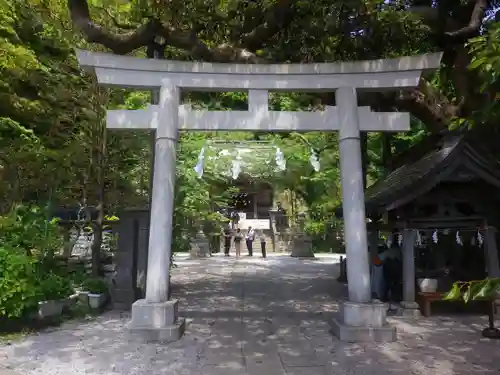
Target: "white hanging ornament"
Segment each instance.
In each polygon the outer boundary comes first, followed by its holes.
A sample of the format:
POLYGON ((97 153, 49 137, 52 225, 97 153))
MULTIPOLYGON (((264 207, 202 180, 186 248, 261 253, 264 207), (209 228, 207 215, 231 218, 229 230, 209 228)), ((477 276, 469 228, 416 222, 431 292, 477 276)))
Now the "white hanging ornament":
POLYGON ((241 157, 239 149, 236 157, 233 161, 232 159, 232 168, 231 170, 233 179, 236 180, 241 172, 241 157))
POLYGON ((400 248, 403 242, 403 237, 402 233, 399 233, 398 235, 398 239, 397 239, 399 247, 400 245, 400 248))
POLYGON ((386 244, 387 248, 391 248, 392 242, 392 235, 389 235, 386 241, 386 244))
POLYGON ((481 246, 483 245, 484 240, 483 236, 479 230, 477 232, 477 237, 478 245, 481 246))
POLYGON ((315 172, 319 172, 320 168, 320 164, 319 159, 314 149, 311 148, 310 161, 311 164, 315 172))
POLYGON ((437 230, 434 230, 433 235, 432 233, 432 238, 433 242, 437 244, 438 242, 438 234, 437 230))
POLYGON ((195 167, 193 168, 194 170, 197 174, 198 178, 200 178, 203 176, 204 168, 204 157, 205 149, 203 146, 202 149, 201 149, 198 157, 198 161, 195 167))
POLYGON ((419 247, 422 245, 422 238, 419 231, 416 231, 416 240, 415 244, 418 248, 419 247))
POLYGON ((463 246, 463 242, 460 236, 460 234, 458 230, 457 229, 456 236, 456 241, 458 245, 463 246))
POLYGON ((276 151, 275 159, 276 163, 278 172, 279 171, 285 171, 286 167, 286 161, 283 154, 281 150, 277 146, 276 151))
POLYGON ((241 162, 238 160, 233 160, 232 163, 231 174, 233 179, 236 180, 238 177, 241 171, 241 162))

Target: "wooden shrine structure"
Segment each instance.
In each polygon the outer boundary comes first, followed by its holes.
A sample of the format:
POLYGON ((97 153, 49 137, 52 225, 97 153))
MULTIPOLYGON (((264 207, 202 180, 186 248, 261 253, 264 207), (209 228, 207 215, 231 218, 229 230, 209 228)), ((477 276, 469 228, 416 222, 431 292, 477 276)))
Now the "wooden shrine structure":
MULTIPOLYGON (((416 300, 416 256, 416 243, 422 234, 440 257, 434 267, 440 267, 457 265, 459 249, 463 249, 475 242, 483 249, 479 254, 472 254, 472 260, 481 259, 482 272, 476 273, 477 277, 500 277, 499 256, 497 245, 497 229, 500 224, 500 167, 493 140, 500 137, 492 130, 488 130, 488 135, 483 131, 475 130, 464 133, 449 133, 440 137, 430 137, 393 161, 394 169, 387 177, 376 182, 365 191, 366 216, 371 220, 368 226, 370 247, 370 255, 376 254, 380 230, 402 234, 403 292, 403 307, 409 309, 417 309, 416 300)), ((472 268, 470 262, 465 268, 472 268)))

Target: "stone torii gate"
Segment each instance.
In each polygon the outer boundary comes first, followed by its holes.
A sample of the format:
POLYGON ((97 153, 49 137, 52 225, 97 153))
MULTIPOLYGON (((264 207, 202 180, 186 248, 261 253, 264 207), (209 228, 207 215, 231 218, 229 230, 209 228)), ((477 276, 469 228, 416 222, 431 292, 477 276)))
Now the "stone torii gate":
POLYGON ((344 303, 338 320, 333 321, 334 332, 340 339, 352 341, 378 340, 391 341, 395 339, 395 329, 387 325, 385 307, 380 303, 372 303, 369 266, 360 141, 360 131, 376 131, 397 132, 409 130, 409 114, 372 112, 369 107, 357 107, 357 92, 363 90, 395 90, 417 87, 423 70, 439 68, 442 53, 383 60, 312 64, 278 64, 264 65, 186 62, 144 59, 78 50, 76 55, 81 66, 96 75, 99 84, 160 91, 159 104, 140 110, 112 110, 107 112, 107 128, 112 129, 154 130, 156 134, 146 288, 146 298, 133 303, 129 330, 143 334, 148 340, 167 341, 176 340, 182 336, 185 324, 183 318, 178 317, 178 301, 168 299, 175 175, 176 147, 179 130, 211 131, 215 130, 308 132, 313 131, 339 131, 339 141, 346 251, 349 300, 344 303), (268 91, 335 92, 336 105, 319 112, 277 112, 268 110, 268 91), (194 91, 248 91, 248 111, 216 111, 194 110, 180 103, 181 90, 194 91))

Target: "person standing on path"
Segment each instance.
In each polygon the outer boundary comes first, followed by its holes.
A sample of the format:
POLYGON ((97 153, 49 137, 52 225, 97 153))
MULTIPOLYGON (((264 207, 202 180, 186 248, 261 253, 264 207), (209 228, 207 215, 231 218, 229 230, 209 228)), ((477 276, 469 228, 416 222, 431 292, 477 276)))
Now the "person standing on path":
POLYGON ((241 242, 243 238, 240 228, 237 228, 234 236, 234 240, 236 256, 237 258, 240 257, 241 253, 241 242))
POLYGON ((253 256, 253 242, 255 238, 255 233, 254 229, 250 226, 249 226, 247 231, 246 238, 246 244, 248 252, 248 256, 253 256))
POLYGON ((259 235, 261 247, 262 258, 266 258, 267 257, 266 248, 266 239, 263 231, 260 231, 260 237, 259 235))
POLYGON ((230 225, 228 225, 224 228, 223 232, 224 240, 224 252, 226 257, 228 257, 230 252, 231 242, 232 233, 230 225))

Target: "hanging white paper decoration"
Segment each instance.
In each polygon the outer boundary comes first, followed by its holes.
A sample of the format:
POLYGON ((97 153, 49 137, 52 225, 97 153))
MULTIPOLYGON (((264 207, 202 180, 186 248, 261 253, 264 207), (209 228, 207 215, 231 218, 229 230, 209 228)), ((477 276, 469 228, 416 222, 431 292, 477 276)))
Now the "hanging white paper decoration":
POLYGON ((484 242, 483 236, 479 230, 477 232, 477 238, 479 246, 482 246, 483 244, 483 240, 484 242))
POLYGON ((316 153, 314 149, 311 148, 310 161, 311 164, 315 172, 319 172, 320 168, 320 164, 317 153, 316 153))
POLYGON ((285 171, 286 167, 286 161, 283 154, 281 150, 277 146, 276 150, 275 161, 276 159, 277 170, 281 171, 285 171))
POLYGON ((236 158, 233 160, 232 161, 232 177, 235 181, 236 180, 241 172, 241 158, 240 151, 238 150, 236 158))
POLYGON ((460 236, 460 234, 458 230, 457 229, 456 236, 456 240, 457 244, 463 246, 463 242, 460 236))
POLYGON ((402 233, 399 233, 398 235, 397 242, 398 240, 398 244, 401 248, 401 246, 403 242, 403 237, 402 233))
POLYGON ((391 248, 392 242, 392 235, 390 235, 387 237, 386 244, 387 248, 391 248))
POLYGON ((422 238, 419 231, 416 231, 416 241, 415 243, 417 247, 418 245, 418 247, 422 245, 422 238))
POLYGON ((241 162, 238 160, 233 160, 232 163, 232 167, 231 171, 232 177, 235 181, 237 179, 241 171, 241 162))
POLYGON ((432 233, 432 238, 433 242, 437 244, 438 242, 438 234, 437 230, 434 230, 433 235, 432 233))
POLYGON ((198 161, 195 167, 193 168, 197 174, 198 178, 200 178, 203 176, 204 168, 204 157, 205 149, 203 146, 202 149, 201 149, 198 157, 198 161))

